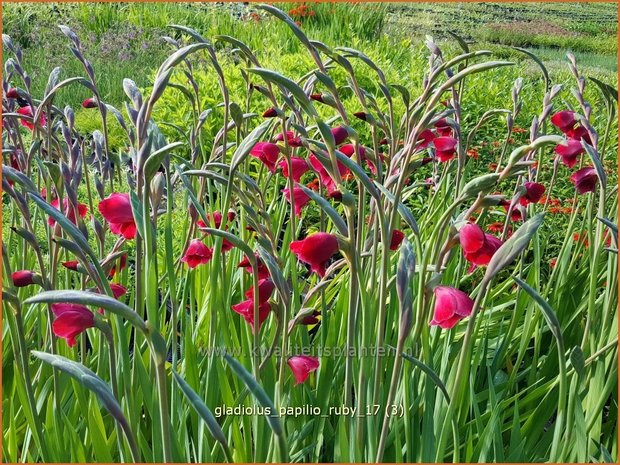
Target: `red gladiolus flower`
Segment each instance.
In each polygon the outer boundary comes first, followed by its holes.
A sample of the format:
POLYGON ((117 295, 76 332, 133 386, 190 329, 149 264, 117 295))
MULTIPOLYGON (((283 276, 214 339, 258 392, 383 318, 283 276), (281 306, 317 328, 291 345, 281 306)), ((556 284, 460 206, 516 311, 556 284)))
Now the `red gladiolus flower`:
POLYGON ((577 171, 571 175, 570 180, 575 186, 578 193, 583 194, 587 192, 592 192, 595 190, 598 178, 596 171, 593 167, 589 166, 581 169, 577 171))
POLYGON ((578 160, 579 155, 583 154, 585 151, 580 141, 572 139, 568 139, 565 144, 559 144, 555 147, 555 151, 561 158, 564 164, 570 168, 574 167, 578 160))
MULTIPOLYGON (((510 212, 510 215, 511 221, 521 221, 523 217, 521 212, 516 205, 515 205, 510 212)), ((506 200, 499 201, 499 205, 503 207, 507 214, 510 209, 511 202, 510 202, 506 200)))
POLYGON ((36 273, 30 270, 19 270, 21 271, 16 271, 12 273, 12 280, 15 287, 23 287, 31 285, 36 284, 36 273))
POLYGON ((545 186, 539 183, 531 182, 525 182, 524 185, 526 191, 525 194, 520 197, 520 203, 525 206, 531 203, 536 203, 540 200, 543 195, 545 191, 545 186))
MULTIPOLYGON (((73 207, 69 202, 67 198, 63 198, 64 215, 75 225, 77 225, 77 219, 76 221, 75 211, 73 207)), ((78 202, 78 213, 81 218, 85 218, 88 212, 88 208, 87 205, 78 202)), ((59 199, 55 199, 50 202, 51 206, 59 210, 59 199)), ((53 227, 57 223, 51 216, 48 220, 48 224, 53 227)))
POLYGON ((279 147, 275 144, 268 142, 258 142, 250 152, 250 155, 259 159, 272 173, 275 172, 276 163, 279 156, 279 147))
POLYGON ((332 129, 331 131, 335 141, 335 145, 339 145, 345 141, 349 135, 347 130, 342 126, 338 126, 338 127, 332 129))
MULTIPOLYGON (((18 114, 32 118, 34 117, 34 113, 31 106, 25 106, 20 108, 16 111, 18 114)), ((19 123, 30 130, 34 130, 34 126, 33 122, 20 118, 19 123)), ((46 126, 46 115, 42 112, 39 119, 38 123, 42 126, 46 126)))
POLYGON ((118 268, 116 264, 111 268, 108 277, 110 278, 114 277, 116 273, 118 273, 123 270, 126 266, 127 258, 127 254, 124 254, 120 256, 118 268))
POLYGON ((52 324, 52 328, 55 335, 65 339, 70 348, 76 345, 75 337, 84 331, 89 328, 94 327, 94 315, 87 307, 78 304, 64 303, 51 304, 52 311, 56 317, 52 324))
POLYGON ((490 234, 486 234, 477 224, 470 223, 463 226, 459 232, 459 238, 465 259, 472 264, 470 271, 477 266, 486 266, 496 251, 502 245, 502 241, 490 234))
POLYGON ((567 131, 566 136, 572 139, 579 141, 583 139, 589 144, 592 144, 591 138, 588 131, 585 127, 581 125, 567 131))
POLYGON ((320 366, 319 359, 316 357, 304 355, 297 355, 288 359, 287 363, 291 370, 296 381, 295 385, 304 383, 310 373, 316 371, 320 366))
MULTIPOLYGON (((301 187, 294 187, 293 190, 294 210, 296 216, 301 217, 302 215, 302 211, 306 204, 311 200, 309 196, 305 193, 301 187)), ((291 194, 290 189, 286 188, 281 191, 285 194, 285 197, 290 204, 291 202, 291 194)))
POLYGON ((306 316, 299 321, 299 324, 304 325, 315 325, 319 323, 321 321, 317 318, 322 314, 318 311, 316 310, 310 315, 306 316))
POLYGON ((396 229, 392 231, 391 239, 390 248, 391 251, 397 250, 400 245, 402 242, 405 236, 403 232, 396 229))
POLYGON ((15 99, 19 98, 19 94, 16 88, 10 88, 5 95, 6 98, 11 99, 15 99))
POLYGON ((440 136, 451 137, 453 132, 451 127, 448 123, 446 118, 441 118, 443 119, 438 120, 434 125, 437 131, 437 132, 440 136))
POLYGON ((290 245, 290 249, 301 261, 310 265, 312 271, 317 273, 320 277, 324 277, 328 262, 332 256, 338 252, 339 248, 337 237, 335 235, 323 232, 319 232, 308 236, 303 240, 293 241, 290 245))
POLYGON ((417 139, 417 144, 418 142, 417 148, 422 149, 427 148, 433 141, 436 137, 436 136, 430 129, 426 129, 420 133, 417 139))
MULTIPOLYGON (((258 284, 258 294, 259 314, 258 331, 267 317, 271 309, 270 305, 268 301, 275 288, 274 282, 270 279, 261 279, 258 284)), ((244 301, 232 306, 232 310, 241 315, 251 325, 253 334, 256 329, 254 317, 254 287, 252 287, 245 292, 246 300, 244 301)))
POLYGON ((135 221, 133 215, 129 194, 127 193, 113 193, 109 196, 100 202, 98 206, 99 211, 109 224, 111 232, 116 235, 120 235, 129 240, 134 238, 137 230, 135 221))
MULTIPOLYGON (((259 280, 265 279, 270 277, 270 273, 267 267, 257 253, 255 257, 257 261, 257 266, 258 276, 259 280)), ((246 255, 243 260, 237 265, 240 268, 242 268, 247 272, 251 274, 252 272, 252 268, 249 260, 246 255)))
POLYGON ((77 260, 75 261, 66 261, 61 263, 64 267, 68 269, 73 271, 77 271, 78 269, 79 262, 77 260))
MULTIPOLYGON (((197 220, 196 223, 198 229, 208 234, 209 234, 206 230, 207 228, 211 228, 211 221, 215 229, 220 229, 222 221, 222 215, 220 211, 216 211, 211 214, 207 214, 208 224, 201 220, 197 220)), ((222 243, 221 251, 224 253, 235 247, 228 239, 223 238, 222 243)), ((229 222, 233 221, 236 216, 235 212, 229 209, 227 216, 229 222)))
MULTIPOLYGON (((300 137, 296 137, 292 131, 287 131, 286 134, 287 142, 289 146, 294 147, 298 147, 302 146, 301 138, 300 137)), ((275 141, 283 141, 284 139, 284 135, 285 134, 281 133, 275 137, 275 141)))
MULTIPOLYGON (((291 157, 292 175, 294 181, 299 182, 304 173, 310 169, 306 160, 300 157, 291 157)), ((282 175, 288 178, 290 176, 288 163, 286 159, 282 159, 278 164, 278 165, 282 170, 282 175)))
POLYGON ((94 99, 96 98, 88 98, 82 101, 82 107, 88 109, 97 108, 98 106, 97 101, 94 99))
POLYGON ((453 159, 456 151, 457 140, 451 137, 438 137, 434 139, 433 143, 435 147, 435 154, 440 162, 447 162, 453 159))
MULTIPOLYGON (((251 326, 253 335, 256 330, 256 327, 254 319, 254 305, 252 300, 248 299, 238 304, 232 306, 232 310, 241 315, 247 323, 251 326)), ((264 302, 266 303, 259 304, 259 315, 258 330, 259 332, 262 325, 269 315, 271 308, 269 302, 264 302)))
MULTIPOLYGON (((336 192, 336 184, 318 158, 312 153, 309 157, 310 163, 319 176, 322 184, 325 186, 329 194, 336 192)), ((349 171, 347 167, 338 161, 337 165, 341 176, 345 176, 349 171)))
POLYGON ((366 121, 367 121, 368 116, 366 112, 360 111, 361 112, 356 112, 355 111, 354 116, 361 120, 366 121))
POLYGON ((573 128, 577 122, 574 115, 576 115, 571 111, 565 110, 555 113, 551 118, 551 123, 558 128, 561 132, 565 133, 573 128))
POLYGON ((438 326, 444 329, 451 329, 461 320, 471 314, 474 302, 466 293, 455 288, 444 286, 437 286, 434 290, 435 297, 434 316, 430 323, 431 326, 438 326))
POLYGON ((208 263, 212 257, 212 249, 206 246, 200 239, 195 239, 190 242, 185 254, 181 259, 181 261, 186 263, 190 269, 198 266, 199 265, 208 263))
POLYGON ((115 299, 119 300, 118 299, 127 293, 127 289, 123 286, 119 284, 114 283, 110 283, 110 287, 115 299))
POLYGON ((263 112, 262 116, 266 118, 272 118, 278 116, 278 113, 276 109, 272 107, 263 112))

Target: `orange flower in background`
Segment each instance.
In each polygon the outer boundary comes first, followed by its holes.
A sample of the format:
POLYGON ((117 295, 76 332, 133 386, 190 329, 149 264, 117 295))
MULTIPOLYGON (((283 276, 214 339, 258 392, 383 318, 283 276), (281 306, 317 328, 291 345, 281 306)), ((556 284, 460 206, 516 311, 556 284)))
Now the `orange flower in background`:
POLYGON ((504 226, 502 222, 496 222, 492 223, 487 226, 487 230, 490 232, 499 232, 503 231, 503 228, 504 226))
POLYGON ((478 159, 479 157, 479 152, 474 148, 467 150, 467 155, 472 158, 474 159, 478 159))
POLYGON ((497 163, 490 163, 488 166, 489 170, 494 171, 497 169, 498 165, 497 163))

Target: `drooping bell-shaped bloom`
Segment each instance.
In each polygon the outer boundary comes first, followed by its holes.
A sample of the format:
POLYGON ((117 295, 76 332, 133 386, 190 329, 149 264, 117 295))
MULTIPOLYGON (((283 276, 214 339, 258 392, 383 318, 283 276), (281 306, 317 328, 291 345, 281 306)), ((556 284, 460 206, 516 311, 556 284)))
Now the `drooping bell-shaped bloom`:
MULTIPOLYGON (((358 147, 359 156, 358 163, 364 162, 371 172, 375 175, 377 174, 377 169, 374 163, 370 159, 366 157, 366 149, 362 146, 358 147)), ((355 148, 353 144, 344 144, 338 149, 349 158, 352 158, 355 153, 355 148)))
POLYGON ((563 110, 552 115, 551 119, 551 123, 558 128, 561 132, 565 133, 573 128, 577 122, 575 118, 575 113, 571 111, 567 110, 563 110))
POLYGON ((451 137, 453 133, 452 127, 449 125, 446 118, 440 118, 434 125, 436 129, 438 134, 443 137, 451 137))
POLYGON ((335 144, 338 145, 342 144, 347 138, 349 134, 347 130, 343 126, 339 126, 337 127, 332 129, 331 131, 335 141, 335 144))
POLYGON ((315 325, 319 323, 321 321, 317 318, 322 314, 317 310, 314 310, 312 314, 306 316, 300 320, 298 324, 305 325, 315 325))
POLYGON ((592 145, 592 141, 588 130, 584 126, 579 125, 571 129, 566 132, 566 136, 571 139, 578 141, 585 140, 588 144, 592 145))
POLYGON ((75 337, 87 329, 94 326, 94 314, 86 307, 80 304, 64 303, 58 303, 50 305, 55 318, 52 324, 52 329, 55 335, 65 339, 70 348, 76 345, 75 337))
POLYGON ((462 227, 459 233, 459 240, 466 260, 472 264, 472 270, 476 266, 486 266, 489 262, 494 254, 502 244, 502 241, 490 234, 485 233, 478 224, 469 223, 462 227))
POLYGON ((444 329, 448 329, 452 328, 461 320, 471 314, 474 302, 466 293, 455 288, 444 286, 438 286, 434 288, 435 302, 433 318, 429 324, 433 326, 438 326, 444 329))
MULTIPOLYGON (((318 175, 322 183, 326 188, 329 194, 333 194, 337 190, 335 181, 332 178, 321 162, 319 160, 314 154, 310 154, 309 159, 312 166, 318 175)), ((337 162, 338 169, 340 173, 341 177, 343 177, 349 173, 349 171, 347 167, 341 163, 337 162)))
POLYGON ((12 273, 11 277, 15 287, 25 287, 30 285, 37 284, 38 279, 36 273, 30 270, 20 270, 12 273))
POLYGON ((525 192, 520 198, 520 203, 525 206, 531 203, 537 203, 542 197, 545 191, 545 187, 542 183, 530 182, 524 182, 525 192))
MULTIPOLYGON (((298 157, 291 157, 292 175, 294 181, 299 182, 302 176, 310 169, 307 162, 304 158, 298 157)), ((289 165, 286 159, 282 159, 277 165, 282 169, 282 175, 289 179, 290 174, 289 169, 289 165)))
MULTIPOLYGON (((257 253, 254 254, 257 264, 257 268, 258 276, 259 280, 265 279, 270 277, 270 273, 267 267, 257 253)), ((237 266, 244 269, 247 272, 251 274, 252 272, 252 267, 248 257, 247 258, 247 254, 237 266)))
POLYGON ((184 255, 181 259, 181 261, 187 264, 189 268, 194 268, 199 265, 208 263, 211 260, 213 252, 211 248, 207 247, 202 241, 198 239, 193 239, 190 243, 184 255))
POLYGON ((426 129, 419 134, 417 140, 417 148, 419 149, 423 149, 428 147, 433 141, 436 137, 436 136, 430 129, 426 129))
MULTIPOLYGON (((75 225, 77 225, 75 210, 66 197, 63 200, 63 208, 65 216, 75 225)), ((88 212, 88 208, 87 205, 78 202, 78 213, 81 218, 85 218, 88 212)), ((59 199, 57 198, 50 202, 51 206, 59 210, 59 199)), ((48 224, 53 227, 57 222, 51 217, 48 218, 48 224)))
MULTIPOLYGON (((268 302, 275 288, 273 281, 270 278, 259 280, 258 287, 258 304, 259 316, 258 329, 260 332, 260 328, 265 319, 267 318, 271 308, 268 302)), ((252 287, 245 292, 246 300, 232 306, 232 310, 241 315, 251 325, 253 334, 257 329, 255 324, 254 315, 254 287, 252 287)))
POLYGON ((250 326, 253 334, 258 330, 259 332, 262 325, 269 315, 272 307, 268 301, 258 305, 259 314, 258 329, 256 326, 254 316, 254 305, 253 300, 249 299, 232 306, 232 310, 241 315, 250 326))
MULTIPOLYGON (((303 209, 311 199, 304 191, 301 187, 294 187, 292 196, 294 201, 294 210, 296 216, 301 217, 303 209)), ((291 193, 290 189, 286 188, 282 190, 288 202, 291 203, 291 193)))
POLYGON ((109 224, 111 232, 116 235, 121 235, 126 239, 134 239, 137 229, 132 210, 130 198, 128 193, 113 193, 101 201, 98 206, 99 211, 109 224))
POLYGON ((316 371, 320 366, 319 359, 316 357, 305 355, 295 355, 297 356, 290 357, 287 362, 291 370, 296 381, 295 385, 304 383, 310 373, 316 371))
MULTIPOLYGON (((222 222, 223 217, 220 211, 216 211, 206 215, 207 217, 208 223, 206 223, 202 220, 197 220, 196 224, 199 230, 202 231, 208 235, 210 233, 205 229, 213 227, 216 229, 220 229, 222 222)), ((234 244, 224 237, 222 240, 221 252, 225 253, 229 251, 234 248, 234 244)), ((236 216, 235 211, 229 210, 227 214, 228 222, 232 222, 236 216)), ((229 228, 225 228, 226 230, 229 228)))
MULTIPOLYGON (((34 117, 34 113, 31 106, 27 105, 16 110, 18 114, 32 118, 34 117)), ((34 130, 34 123, 30 121, 23 118, 19 119, 20 124, 30 130, 34 130)), ((38 123, 41 127, 46 125, 46 116, 42 111, 38 123)))
POLYGON ((510 210, 510 217, 511 221, 521 221, 523 218, 523 216, 518 206, 518 205, 513 206, 511 210, 511 202, 507 200, 504 199, 499 202, 499 206, 503 207, 507 214, 510 210))
POLYGON ((435 154, 440 162, 448 162, 454 158, 458 141, 452 137, 442 136, 434 139, 433 143, 435 147, 435 154))
POLYGON ((291 242, 290 249, 301 261, 310 265, 312 271, 317 273, 320 277, 324 276, 328 264, 331 257, 338 252, 339 248, 337 237, 335 235, 323 232, 319 232, 307 236, 305 239, 291 242))
POLYGON ((94 98, 88 98, 84 100, 83 99, 82 106, 83 108, 88 109, 97 108, 98 105, 96 99, 94 98))
POLYGON ((574 167, 578 160, 578 157, 585 152, 581 142, 577 140, 573 139, 567 139, 565 143, 558 144, 554 149, 557 154, 561 157, 563 163, 570 168, 574 167))
POLYGON ((275 144, 268 142, 259 142, 254 146, 250 152, 250 155, 259 159, 272 173, 275 172, 277 159, 278 159, 280 151, 279 147, 275 144))
POLYGON ((596 171, 592 166, 588 166, 581 169, 577 171, 571 175, 570 180, 575 186, 578 193, 583 194, 589 192, 594 192, 597 184, 598 178, 596 171))
POLYGON ((400 245, 402 242, 405 236, 403 232, 396 229, 392 231, 391 239, 390 248, 391 251, 397 250, 400 245))
POLYGON ((284 141, 284 139, 285 135, 286 135, 286 139, 289 146, 294 147, 300 147, 302 146, 302 142, 300 137, 295 135, 293 131, 286 131, 286 133, 287 134, 281 133, 277 135, 276 136, 274 140, 277 142, 280 141, 284 141))

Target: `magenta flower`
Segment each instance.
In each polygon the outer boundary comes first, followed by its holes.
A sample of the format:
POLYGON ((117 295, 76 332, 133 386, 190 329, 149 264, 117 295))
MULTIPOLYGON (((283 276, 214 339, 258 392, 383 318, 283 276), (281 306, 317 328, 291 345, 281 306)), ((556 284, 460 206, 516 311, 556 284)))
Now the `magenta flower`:
MULTIPOLYGON (((259 280, 265 279, 270 277, 270 273, 267 267, 257 253, 254 254, 257 262, 257 266, 258 276, 259 280)), ((240 268, 242 268, 247 272, 251 274, 252 272, 252 268, 249 260, 247 254, 242 261, 237 265, 240 268)))
POLYGON ((453 159, 456 151, 456 146, 458 141, 452 137, 442 136, 434 139, 433 143, 435 147, 435 154, 440 162, 447 162, 453 159))
POLYGON ((403 232, 396 229, 392 231, 391 239, 390 248, 391 251, 397 250, 400 245, 402 242, 405 236, 403 232))
POLYGON ((521 196, 520 201, 521 205, 525 206, 531 203, 537 203, 542 197, 545 191, 545 186, 542 184, 528 181, 524 183, 526 193, 521 196))
POLYGON ((277 160, 279 156, 279 147, 275 144, 268 142, 259 142, 254 146, 250 152, 250 155, 259 159, 272 173, 275 172, 276 164, 277 160))
POLYGON ((580 141, 573 139, 567 139, 566 144, 559 144, 555 147, 555 151, 561 158, 564 164, 570 168, 574 167, 578 160, 579 155, 583 154, 585 151, 580 141))
POLYGON ((342 144, 347 138, 349 134, 347 130, 343 126, 339 126, 337 127, 332 129, 331 131, 335 141, 335 144, 338 145, 342 144))
POLYGON ((339 248, 337 237, 335 235, 323 232, 319 232, 307 236, 305 239, 291 242, 290 249, 301 261, 310 265, 312 271, 317 273, 320 277, 324 276, 328 264, 331 257, 338 252, 339 248))
MULTIPOLYGON (((299 182, 304 173, 310 169, 306 160, 300 157, 291 157, 292 175, 294 181, 299 182)), ((282 170, 282 175, 288 178, 290 176, 288 163, 286 159, 282 159, 278 164, 278 165, 282 170)))
POLYGON ((470 223, 462 227, 459 232, 459 238, 465 259, 472 264, 470 271, 477 266, 486 266, 489 262, 494 254, 502 244, 502 241, 490 234, 484 232, 481 227, 476 224, 470 223))
POLYGON ((580 125, 576 127, 567 131, 565 135, 571 139, 579 141, 584 140, 591 145, 592 143, 591 138, 587 129, 583 126, 580 125))
POLYGON ((96 108, 98 106, 97 102, 95 98, 88 98, 84 100, 83 99, 82 106, 83 108, 88 109, 96 108))
POLYGON ((316 371, 319 367, 320 363, 317 357, 302 355, 297 355, 288 359, 287 363, 291 370, 296 381, 295 385, 304 383, 310 373, 316 371))
POLYGON ((40 280, 36 273, 30 270, 21 270, 13 272, 11 277, 15 287, 24 287, 35 284, 39 284, 40 280))
MULTIPOLYGON (((32 118, 34 117, 34 113, 31 106, 25 106, 20 108, 16 111, 18 114, 32 118)), ((20 118, 19 120, 20 124, 30 130, 34 130, 34 126, 33 122, 20 118)), ((38 124, 41 126, 46 126, 46 115, 42 112, 39 118, 38 124)))
MULTIPOLYGON (((286 134, 286 139, 289 146, 294 147, 300 147, 302 146, 302 142, 300 137, 293 135, 295 134, 291 131, 287 131, 286 134)), ((275 140, 276 142, 280 141, 284 141, 284 138, 285 134, 283 133, 279 133, 281 134, 276 135, 275 140)))
POLYGON ((74 261, 69 261, 61 262, 62 266, 63 266, 68 269, 73 271, 77 271, 78 269, 79 262, 76 260, 72 260, 74 261))
MULTIPOLYGON (((322 164, 314 154, 310 154, 309 159, 312 166, 318 175, 322 183, 326 188, 329 194, 334 194, 337 190, 335 182, 322 164)), ((341 177, 346 176, 349 172, 348 168, 340 162, 337 162, 338 169, 340 173, 341 177)))
MULTIPOLYGON (((75 210, 66 197, 63 200, 64 215, 75 225, 77 225, 77 222, 75 214, 75 210)), ((78 202, 78 213, 81 218, 85 218, 88 212, 88 208, 87 205, 78 202)), ((59 199, 56 198, 50 202, 51 206, 59 210, 59 199)), ((48 217, 48 224, 53 227, 57 223, 52 217, 48 217)))
POLYGON ((448 123, 446 118, 440 118, 434 125, 436 129, 438 134, 443 137, 450 137, 453 135, 453 131, 451 126, 448 123))
POLYGON ((565 133, 573 128, 577 122, 575 118, 574 112, 567 110, 563 110, 552 115, 551 119, 551 123, 558 128, 561 132, 565 133))
POLYGON ((275 108, 271 107, 264 111, 262 115, 265 118, 272 118, 277 116, 278 114, 277 110, 275 108))
MULTIPOLYGON (((301 187, 294 187, 293 190, 294 210, 296 216, 301 217, 302 215, 302 210, 311 199, 304 191, 301 187)), ((286 188, 281 190, 285 195, 285 197, 290 204, 291 202, 291 194, 290 189, 286 188)))
POLYGON ((197 267, 199 265, 208 263, 212 257, 212 249, 206 246, 202 241, 198 239, 193 239, 190 243, 184 255, 181 259, 181 261, 187 264, 190 269, 197 267))
POLYGON ((589 192, 594 192, 597 183, 598 177, 596 171, 592 166, 588 166, 581 169, 577 171, 571 175, 570 180, 575 186, 578 193, 583 194, 589 192))
MULTIPOLYGON (((426 129, 419 134, 417 140, 417 144, 418 142, 417 148, 422 149, 427 148, 433 141, 436 137, 436 136, 430 129, 426 129)), ((448 135, 452 133, 450 131, 450 133, 448 135)))
POLYGON ((251 327, 253 332, 258 329, 260 332, 260 328, 265 320, 268 316, 271 309, 270 305, 268 301, 276 287, 270 278, 260 280, 258 284, 258 291, 259 317, 258 328, 256 328, 254 317, 254 287, 252 287, 246 291, 245 295, 247 299, 237 304, 232 306, 232 310, 241 315, 251 327))
POLYGON ((444 329, 451 329, 461 320, 471 314, 474 302, 467 294, 455 288, 444 286, 437 286, 434 290, 435 300, 434 313, 433 318, 430 323, 431 326, 438 326, 444 329))
POLYGON ((121 235, 126 239, 134 239, 137 229, 132 210, 130 199, 128 193, 113 193, 109 196, 100 202, 98 206, 99 211, 109 224, 111 232, 116 235, 121 235))
POLYGON ((55 318, 52 324, 52 329, 55 335, 65 339, 70 348, 76 345, 75 337, 84 331, 89 328, 94 327, 94 314, 86 307, 82 305, 67 303, 58 303, 50 305, 55 318))

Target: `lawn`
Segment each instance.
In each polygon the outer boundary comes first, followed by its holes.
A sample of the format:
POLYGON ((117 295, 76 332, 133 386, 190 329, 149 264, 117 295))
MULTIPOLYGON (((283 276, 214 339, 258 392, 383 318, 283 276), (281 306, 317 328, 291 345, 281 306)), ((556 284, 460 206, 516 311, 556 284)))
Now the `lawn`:
POLYGON ((615 462, 618 456, 617 9, 613 3, 279 4, 19 3, 3 5, 2 402, 2 451, 4 462, 615 462))

